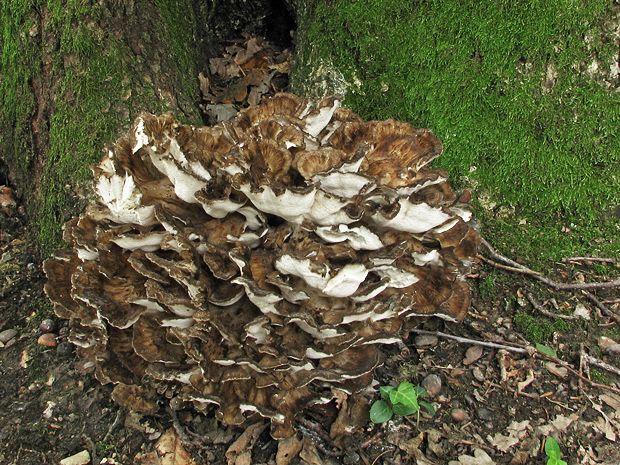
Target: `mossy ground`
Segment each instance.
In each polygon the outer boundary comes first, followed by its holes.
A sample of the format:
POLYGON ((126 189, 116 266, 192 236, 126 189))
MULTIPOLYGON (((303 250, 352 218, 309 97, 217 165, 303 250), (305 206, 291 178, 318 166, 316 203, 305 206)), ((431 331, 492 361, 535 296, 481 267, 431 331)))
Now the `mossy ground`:
MULTIPOLYGON (((498 221, 479 206, 477 213, 484 221, 486 235, 504 251, 512 247, 516 253, 534 260, 555 260, 567 254, 618 254, 618 217, 612 213, 619 201, 620 181, 618 174, 620 154, 616 133, 620 114, 617 89, 618 45, 612 34, 617 23, 614 3, 608 0, 572 1, 567 0, 478 2, 466 1, 335 0, 328 2, 317 2, 306 37, 313 51, 335 65, 350 84, 345 102, 364 117, 378 119, 395 118, 411 122, 414 126, 431 128, 444 143, 444 154, 437 163, 448 171, 458 188, 474 188, 475 194, 488 190, 498 204, 513 206, 512 214, 498 221)), ((309 57, 299 57, 300 67, 309 57)))

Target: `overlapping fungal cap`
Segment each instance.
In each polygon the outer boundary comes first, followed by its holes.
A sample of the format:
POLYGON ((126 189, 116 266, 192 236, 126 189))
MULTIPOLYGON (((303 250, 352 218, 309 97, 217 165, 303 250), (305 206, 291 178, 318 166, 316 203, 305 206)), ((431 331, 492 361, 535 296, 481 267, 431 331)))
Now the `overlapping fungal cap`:
POLYGON ((381 345, 401 341, 420 316, 436 315, 456 322, 464 317, 470 298, 464 278, 476 253, 478 234, 467 225, 470 215, 464 202, 452 193, 443 171, 424 167, 443 150, 434 134, 394 120, 364 122, 332 97, 313 103, 286 93, 239 113, 235 121, 202 128, 180 125, 170 116, 140 115, 129 134, 115 143, 93 171, 99 202, 65 225, 64 238, 69 245, 44 264, 48 279, 46 290, 60 317, 71 319, 71 341, 80 348, 100 381, 117 383, 116 400, 157 392, 202 408, 215 403, 222 422, 240 424, 249 410, 271 419, 274 438, 292 436, 294 415, 314 404, 328 402, 337 394, 354 396, 372 383, 373 370, 382 362, 381 345))

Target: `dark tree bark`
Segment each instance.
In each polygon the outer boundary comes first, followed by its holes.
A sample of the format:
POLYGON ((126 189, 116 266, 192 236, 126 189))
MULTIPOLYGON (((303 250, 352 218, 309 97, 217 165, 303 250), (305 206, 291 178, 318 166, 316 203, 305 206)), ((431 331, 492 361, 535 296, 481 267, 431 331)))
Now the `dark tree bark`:
POLYGON ((0 115, 0 155, 7 179, 1 180, 12 184, 35 225, 42 250, 47 251, 59 243, 60 225, 70 216, 83 208, 85 201, 78 195, 90 177, 89 164, 100 159, 105 143, 114 141, 140 111, 172 111, 192 123, 201 123, 195 104, 198 92, 196 82, 198 58, 206 54, 209 41, 206 37, 204 27, 200 31, 198 16, 207 14, 188 0, 83 0, 70 5, 61 0, 52 1, 32 0, 26 7, 16 0, 7 0, 0 9, 0 37, 2 56, 0 63, 0 107, 7 110, 0 115), (205 40, 195 40, 200 34, 205 40))
POLYGON ((171 111, 184 123, 203 124, 196 105, 199 95, 197 73, 206 70, 208 58, 219 54, 219 44, 232 37, 240 37, 242 32, 269 35, 278 34, 282 14, 292 15, 293 4, 278 0, 80 0, 73 2, 58 0, 5 0, 0 7, 0 116, 0 184, 10 184, 15 190, 33 225, 33 238, 40 246, 41 255, 46 255, 61 244, 61 226, 69 218, 82 210, 88 201, 91 175, 89 165, 100 160, 105 145, 116 140, 141 111, 156 113, 171 111))

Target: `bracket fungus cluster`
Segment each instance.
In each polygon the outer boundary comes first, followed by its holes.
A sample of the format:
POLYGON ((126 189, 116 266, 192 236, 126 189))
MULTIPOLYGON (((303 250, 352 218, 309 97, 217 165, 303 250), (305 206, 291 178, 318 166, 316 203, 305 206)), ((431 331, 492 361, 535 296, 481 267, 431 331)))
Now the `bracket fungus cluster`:
POLYGON ((69 245, 43 264, 48 278, 46 291, 59 317, 71 319, 70 341, 77 346, 102 383, 116 383, 115 396, 141 399, 157 392, 177 401, 191 401, 199 410, 215 403, 220 420, 228 424, 241 424, 245 412, 255 412, 270 419, 274 438, 290 437, 294 431, 294 416, 305 408, 364 391, 372 384, 373 371, 382 361, 381 345, 402 341, 421 316, 435 315, 452 321, 464 318, 470 296, 464 277, 474 260, 479 236, 468 224, 467 198, 457 199, 448 185, 446 172, 424 167, 443 151, 434 134, 394 120, 365 122, 349 110, 340 107, 338 96, 315 103, 280 93, 259 105, 241 111, 235 120, 201 128, 178 124, 171 116, 141 115, 129 133, 111 146, 102 161, 93 167, 98 203, 65 224, 64 239, 69 245))

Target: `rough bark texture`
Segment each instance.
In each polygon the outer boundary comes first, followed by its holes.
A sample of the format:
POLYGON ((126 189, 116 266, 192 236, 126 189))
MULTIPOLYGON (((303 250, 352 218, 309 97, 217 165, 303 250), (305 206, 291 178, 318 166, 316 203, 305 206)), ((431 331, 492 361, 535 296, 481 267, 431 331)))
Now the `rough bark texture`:
POLYGON ((0 8, 0 108, 0 184, 11 184, 27 207, 28 215, 35 220, 36 228, 33 232, 44 256, 60 244, 60 226, 70 217, 82 210, 87 200, 80 196, 92 176, 89 166, 100 159, 105 144, 116 139, 142 110, 157 113, 171 111, 185 123, 202 124, 196 105, 198 94, 197 75, 206 68, 208 58, 218 54, 218 44, 243 32, 260 33, 275 37, 279 34, 280 15, 289 8, 281 1, 261 0, 80 0, 69 3, 59 0, 6 0, 0 8))
POLYGON ((297 29, 295 36, 295 56, 290 83, 290 90, 294 93, 312 99, 319 99, 332 94, 340 94, 344 95, 349 84, 345 80, 344 76, 335 68, 329 58, 329 54, 322 50, 310 41, 307 33, 313 22, 314 11, 318 0, 287 0, 296 13, 297 29))
POLYGON ((117 133, 128 126, 140 111, 162 112, 170 110, 194 123, 200 123, 200 118, 194 104, 198 90, 195 82, 197 57, 207 52, 198 50, 197 27, 196 13, 202 14, 190 1, 128 0, 82 0, 68 4, 60 0, 23 2, 8 0, 0 9, 2 60, 0 64, 0 106, 5 109, 0 116, 0 159, 5 162, 8 180, 26 204, 29 216, 36 220, 38 237, 43 253, 58 244, 60 227, 64 220, 84 207, 84 200, 79 198, 83 183, 91 177, 89 164, 101 158, 105 143, 115 139, 117 133))
MULTIPOLYGON (((297 20, 307 24, 313 0, 229 0, 79 0, 69 3, 58 0, 6 0, 0 8, 0 119, 0 184, 10 184, 16 191, 30 218, 34 220, 33 237, 40 245, 40 255, 44 256, 61 244, 61 225, 70 217, 80 212, 89 200, 85 196, 91 179, 90 164, 99 161, 106 144, 116 139, 142 110, 157 113, 171 111, 185 123, 202 124, 196 105, 198 97, 197 75, 207 68, 208 58, 219 54, 218 47, 229 39, 245 33, 265 35, 271 41, 286 40, 293 10, 299 8, 297 20)), ((321 73, 307 72, 308 65, 297 69, 297 83, 303 83, 308 78, 309 86, 298 85, 296 89, 300 94, 316 97, 330 92, 323 84, 327 80, 321 73)), ((304 44, 304 50, 311 51, 311 47, 304 44)))

